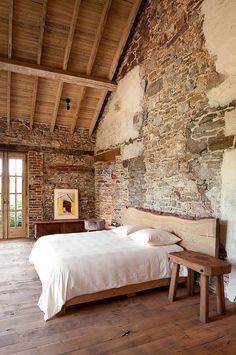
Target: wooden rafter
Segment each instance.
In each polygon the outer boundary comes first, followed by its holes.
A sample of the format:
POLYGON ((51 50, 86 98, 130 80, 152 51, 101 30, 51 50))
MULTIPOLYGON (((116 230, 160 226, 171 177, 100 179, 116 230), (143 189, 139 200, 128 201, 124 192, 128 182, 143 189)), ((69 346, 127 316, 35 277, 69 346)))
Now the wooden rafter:
MULTIPOLYGON (((74 35, 75 30, 77 22, 80 4, 82 0, 76 0, 73 12, 70 28, 67 40, 63 62, 63 70, 66 70, 67 68, 70 54, 74 35)), ((63 88, 63 81, 60 80, 58 86, 56 99, 55 104, 52 121, 51 124, 51 132, 53 132, 55 127, 57 115, 58 113, 59 105, 63 88)))
MULTIPOLYGON (((101 39, 104 28, 110 8, 112 1, 113 0, 107 0, 103 8, 103 9, 100 20, 93 45, 88 63, 86 69, 86 73, 87 75, 91 75, 92 70, 93 66, 97 53, 98 49, 101 39)), ((77 107, 73 121, 72 120, 71 133, 73 133, 74 132, 78 118, 79 113, 81 104, 84 98, 86 90, 85 86, 81 92, 79 98, 78 97, 77 107)))
MULTIPOLYGON (((111 67, 109 72, 109 76, 108 77, 111 81, 113 77, 119 62, 119 59, 122 53, 132 27, 139 8, 142 0, 136 0, 134 3, 129 15, 126 26, 124 27, 122 35, 119 44, 112 62, 111 67)), ((107 92, 106 93, 102 92, 98 103, 97 108, 91 122, 89 130, 89 134, 92 135, 95 126, 105 99, 107 92)))
POLYGON ((0 70, 9 71, 26 75, 42 77, 43 78, 55 80, 60 80, 64 82, 82 86, 90 87, 98 89, 111 91, 115 91, 117 86, 116 83, 110 80, 93 76, 66 71, 60 69, 38 65, 33 63, 11 60, 6 58, 0 57, 0 70))
MULTIPOLYGON (((44 0, 43 3, 42 15, 41 19, 40 28, 39 41, 37 55, 37 64, 40 65, 41 61, 42 53, 43 41, 43 37, 45 26, 46 15, 47 9, 47 1, 49 0, 44 0)), ((38 86, 38 77, 36 77, 35 76, 33 85, 32 102, 31 110, 30 123, 30 129, 34 128, 33 127, 33 123, 35 112, 36 103, 38 86)))
MULTIPOLYGON (((9 30, 8 39, 8 58, 10 59, 12 56, 12 35, 13 9, 13 0, 9 0, 9 21, 8 26, 9 30)), ((9 130, 10 124, 10 109, 11 91, 11 73, 12 72, 8 71, 7 76, 7 126, 9 130)))

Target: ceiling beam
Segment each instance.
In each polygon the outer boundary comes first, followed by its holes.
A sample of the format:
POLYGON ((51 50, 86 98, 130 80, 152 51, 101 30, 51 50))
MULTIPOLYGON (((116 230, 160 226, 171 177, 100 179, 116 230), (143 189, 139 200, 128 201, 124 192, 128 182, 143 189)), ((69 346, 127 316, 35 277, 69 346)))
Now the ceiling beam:
MULTIPOLYGON (((75 0, 75 3, 69 32, 67 40, 63 62, 62 68, 63 70, 67 70, 68 63, 71 50, 76 26, 78 17, 79 9, 81 1, 82 0, 75 0)), ((56 99, 54 109, 51 125, 51 132, 53 132, 55 127, 57 115, 58 113, 59 105, 63 88, 63 81, 60 80, 58 86, 56 99)))
POLYGON ((75 3, 72 18, 70 26, 70 28, 67 40, 63 62, 63 67, 62 65, 63 70, 66 70, 68 65, 69 58, 72 46, 73 40, 77 22, 78 16, 81 0, 75 0, 75 3))
MULTIPOLYGON (((136 0, 134 3, 129 15, 126 25, 123 30, 118 47, 114 56, 110 69, 108 77, 111 81, 113 77, 118 65, 120 57, 122 53, 132 27, 139 8, 142 0, 136 0)), ((104 96, 104 92, 102 92, 98 104, 98 106, 95 112, 91 122, 89 130, 89 134, 92 135, 95 126, 97 121, 105 99, 107 92, 104 96)))
MULTIPOLYGON (((104 5, 101 16, 99 24, 93 45, 88 63, 86 69, 86 73, 87 75, 91 75, 92 70, 97 53, 98 49, 101 39, 103 31, 105 26, 112 1, 113 0, 107 0, 104 5)), ((85 86, 81 92, 79 98, 78 97, 77 108, 72 122, 71 129, 71 133, 73 133, 75 129, 77 122, 79 114, 81 104, 84 98, 86 90, 85 86)))
MULTIPOLYGON (((12 31, 13 21, 13 0, 9 0, 9 7, 8 11, 9 11, 8 31, 8 58, 10 59, 12 56, 12 35, 13 29, 12 31)), ((10 111, 11 105, 11 73, 12 72, 8 71, 7 76, 7 127, 9 130, 10 126, 10 119, 11 109, 10 111)))
MULTIPOLYGON (((49 0, 44 0, 43 3, 42 13, 41 17, 40 28, 39 39, 37 55, 37 63, 39 66, 41 62, 43 43, 43 38, 45 27, 46 16, 47 8, 47 1, 49 0)), ((37 95, 38 85, 38 77, 35 77, 34 79, 32 97, 31 113, 30 120, 30 128, 32 131, 35 112, 37 95)))
POLYGON ((103 78, 72 72, 55 68, 42 66, 32 63, 24 62, 20 61, 12 60, 6 58, 0 57, 0 70, 9 71, 21 74, 32 76, 36 76, 48 79, 57 80, 61 80, 64 82, 82 86, 90 87, 102 90, 115 91, 117 86, 116 83, 110 80, 103 78))

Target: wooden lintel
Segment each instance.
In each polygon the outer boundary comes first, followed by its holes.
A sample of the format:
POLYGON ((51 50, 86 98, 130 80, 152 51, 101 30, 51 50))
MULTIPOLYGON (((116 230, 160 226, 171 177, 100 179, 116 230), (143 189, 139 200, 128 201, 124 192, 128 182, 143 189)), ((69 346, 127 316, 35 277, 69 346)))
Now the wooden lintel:
POLYGON ((111 150, 98 154, 94 156, 94 161, 97 162, 101 161, 102 162, 110 161, 114 161, 116 157, 116 156, 120 155, 120 148, 116 148, 112 150, 111 150))
POLYGON ((0 70, 9 71, 21 74, 32 76, 37 76, 42 78, 56 80, 60 80, 63 82, 69 83, 82 86, 90 87, 98 89, 111 91, 115 91, 117 86, 116 83, 110 80, 87 75, 54 68, 42 66, 37 64, 20 61, 13 60, 1 57, 0 58, 0 70))
POLYGON ((85 150, 67 149, 50 147, 44 146, 44 147, 37 145, 23 145, 8 144, 0 143, 0 151, 7 151, 16 152, 14 151, 21 152, 26 152, 33 151, 38 152, 59 153, 67 155, 74 155, 78 156, 85 155, 93 157, 94 155, 94 151, 90 150, 86 151, 85 150))
POLYGON ((75 172, 79 171, 80 172, 93 172, 94 170, 94 168, 90 167, 86 167, 74 165, 52 165, 48 167, 51 170, 55 170, 64 172, 66 171, 75 172))

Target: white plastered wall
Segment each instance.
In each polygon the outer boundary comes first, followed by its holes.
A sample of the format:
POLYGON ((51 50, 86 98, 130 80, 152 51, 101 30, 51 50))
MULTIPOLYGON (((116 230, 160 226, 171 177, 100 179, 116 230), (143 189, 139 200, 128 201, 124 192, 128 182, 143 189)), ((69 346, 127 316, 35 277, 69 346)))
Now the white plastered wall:
MULTIPOLYGON (((207 94, 209 100, 209 104, 213 107, 224 106, 228 104, 236 99, 236 0, 205 0, 202 6, 202 12, 204 15, 204 20, 203 29, 206 41, 206 46, 208 50, 214 57, 217 72, 223 75, 225 79, 220 85, 210 90, 207 94)), ((229 261, 232 263, 232 272, 229 277, 229 282, 226 288, 226 296, 232 301, 236 301, 236 149, 232 149, 224 152, 221 174, 222 179, 221 200, 221 219, 227 224, 226 249, 229 261)), ((234 110, 225 114, 225 136, 236 135, 236 111, 234 110)))
MULTIPOLYGON (((98 130, 96 146, 97 150, 104 150, 117 145, 136 139, 139 135, 139 130, 142 124, 142 108, 144 92, 144 87, 142 83, 140 72, 140 67, 136 66, 122 79, 118 82, 117 90, 114 94, 111 100, 108 111, 98 130)), ((134 151, 136 145, 132 147, 132 154, 136 155, 134 151)), ((129 155, 127 146, 125 150, 127 156, 129 155)), ((140 151, 140 143, 137 146, 138 151, 140 151)))

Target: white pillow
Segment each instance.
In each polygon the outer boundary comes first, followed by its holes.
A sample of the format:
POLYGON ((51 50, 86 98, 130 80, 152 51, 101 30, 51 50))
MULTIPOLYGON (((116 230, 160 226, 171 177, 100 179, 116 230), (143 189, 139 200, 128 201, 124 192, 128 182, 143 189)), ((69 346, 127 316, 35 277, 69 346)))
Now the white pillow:
POLYGON ((118 227, 114 229, 112 229, 112 232, 114 232, 118 234, 123 236, 127 236, 130 235, 130 234, 140 230, 146 228, 146 226, 130 224, 128 225, 126 225, 118 227))
POLYGON ((178 243, 182 239, 167 231, 159 229, 153 229, 147 228, 136 232, 129 236, 132 239, 140 244, 145 245, 149 244, 150 245, 160 246, 173 244, 178 243))

